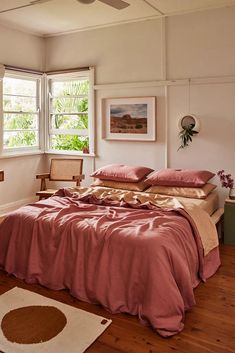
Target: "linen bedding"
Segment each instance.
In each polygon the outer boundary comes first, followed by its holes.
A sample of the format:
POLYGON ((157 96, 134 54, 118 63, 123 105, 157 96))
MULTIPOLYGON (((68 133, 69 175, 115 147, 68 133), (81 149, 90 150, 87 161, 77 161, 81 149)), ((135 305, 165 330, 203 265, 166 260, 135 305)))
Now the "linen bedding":
POLYGON ((190 198, 178 197, 177 198, 179 202, 184 204, 185 205, 189 205, 191 204, 199 206, 201 208, 211 216, 219 207, 219 199, 218 194, 216 191, 212 191, 205 199, 194 199, 190 198))
POLYGON ((174 335, 183 329, 185 312, 195 304, 193 289, 203 280, 214 273, 220 264, 218 253, 218 244, 216 232, 213 224, 209 222, 209 215, 201 209, 185 209, 176 199, 141 193, 110 190, 103 188, 80 188, 75 190, 69 189, 61 189, 53 197, 23 207, 7 216, 0 225, 0 267, 29 283, 39 283, 49 288, 57 290, 67 288, 78 299, 92 303, 98 303, 112 313, 124 312, 137 315, 143 324, 150 325, 161 335, 165 337, 174 335), (213 252, 213 261, 209 260, 211 270, 205 271, 206 259, 213 252))

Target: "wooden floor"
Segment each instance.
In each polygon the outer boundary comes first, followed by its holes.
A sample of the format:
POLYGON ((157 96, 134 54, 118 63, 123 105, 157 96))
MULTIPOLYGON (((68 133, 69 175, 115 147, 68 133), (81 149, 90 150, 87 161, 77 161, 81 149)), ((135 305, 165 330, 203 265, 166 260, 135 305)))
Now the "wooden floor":
POLYGON ((201 283, 195 291, 195 295, 197 304, 192 311, 187 312, 185 322, 185 329, 179 334, 171 338, 165 339, 160 337, 149 328, 143 326, 139 323, 137 318, 129 315, 120 314, 112 315, 108 313, 99 306, 80 302, 74 298, 66 291, 55 291, 49 290, 38 285, 28 285, 21 281, 0 271, 0 294, 16 286, 24 288, 90 312, 104 316, 113 320, 111 325, 87 351, 87 353, 166 353, 174 352, 181 353, 235 353, 235 246, 228 246, 222 245, 221 252, 222 266, 214 276, 210 279, 205 284, 201 283))

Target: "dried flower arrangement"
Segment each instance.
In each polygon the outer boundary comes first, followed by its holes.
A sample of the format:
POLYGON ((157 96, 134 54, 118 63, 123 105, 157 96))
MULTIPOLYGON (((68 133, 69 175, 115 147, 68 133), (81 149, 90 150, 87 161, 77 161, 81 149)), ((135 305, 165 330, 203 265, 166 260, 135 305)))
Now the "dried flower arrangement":
POLYGON ((231 175, 232 174, 225 174, 225 171, 223 170, 221 170, 217 172, 218 177, 219 176, 221 184, 221 186, 227 188, 232 189, 234 186, 234 180, 231 175))

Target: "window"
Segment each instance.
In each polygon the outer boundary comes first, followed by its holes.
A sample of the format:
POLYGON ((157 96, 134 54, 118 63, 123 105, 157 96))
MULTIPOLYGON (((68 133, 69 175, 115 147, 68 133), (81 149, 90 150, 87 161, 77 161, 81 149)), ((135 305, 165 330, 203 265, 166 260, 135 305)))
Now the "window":
POLYGON ((40 78, 33 76, 27 76, 20 74, 10 74, 6 73, 2 82, 2 114, 3 118, 2 123, 2 130, 3 138, 1 147, 4 153, 26 150, 38 150, 40 145, 39 136, 40 128, 40 78))
POLYGON ((48 144, 49 150, 58 151, 70 151, 88 153, 93 153, 93 121, 93 99, 92 70, 75 73, 67 75, 55 75, 48 80, 49 96, 49 121, 48 125, 49 135, 49 139, 48 144))
POLYGON ((11 155, 28 153, 42 151, 67 154, 88 154, 93 155, 94 151, 94 91, 93 87, 94 77, 94 69, 92 68, 77 72, 61 73, 51 75, 41 74, 19 71, 14 71, 11 69, 1 71, 1 64, 0 67, 0 154, 11 155))

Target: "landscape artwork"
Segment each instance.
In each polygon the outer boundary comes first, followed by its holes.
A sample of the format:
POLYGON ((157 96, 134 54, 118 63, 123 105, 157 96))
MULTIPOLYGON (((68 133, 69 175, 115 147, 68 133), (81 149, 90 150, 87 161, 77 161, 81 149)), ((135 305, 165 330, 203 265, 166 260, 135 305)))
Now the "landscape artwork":
POLYGON ((102 137, 107 140, 146 141, 155 141, 156 137, 156 129, 155 125, 156 119, 156 97, 129 97, 125 98, 104 98, 102 101, 102 137))
POLYGON ((120 133, 127 134, 125 133, 140 134, 147 134, 147 104, 124 104, 118 105, 113 103, 110 107, 110 133, 120 133))

